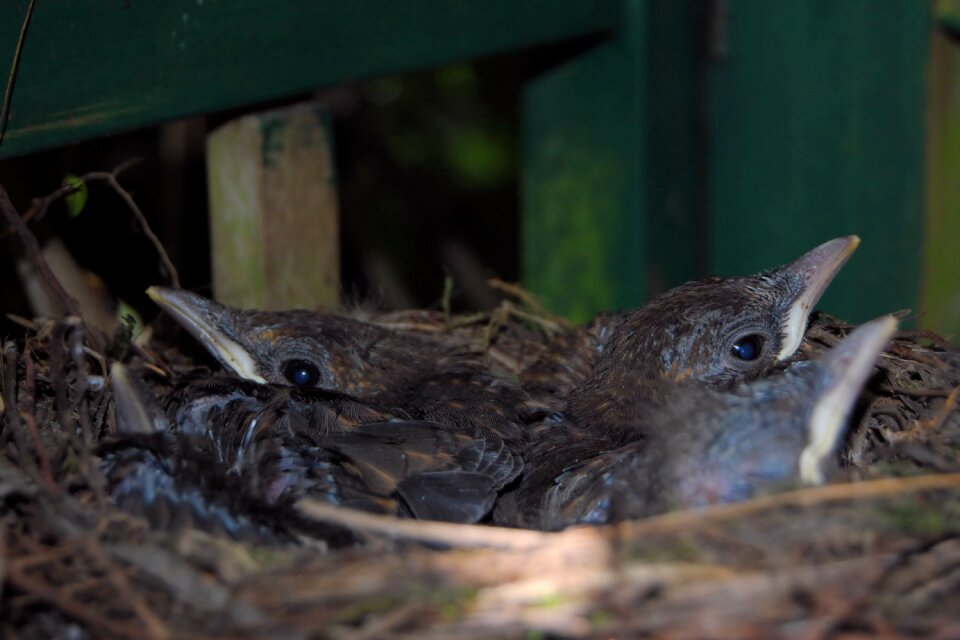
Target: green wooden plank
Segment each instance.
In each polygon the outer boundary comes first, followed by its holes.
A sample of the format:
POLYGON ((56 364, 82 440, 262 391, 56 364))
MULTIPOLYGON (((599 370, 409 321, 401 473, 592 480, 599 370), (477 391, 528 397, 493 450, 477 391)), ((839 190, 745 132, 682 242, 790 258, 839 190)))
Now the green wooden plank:
POLYGON ((924 267, 921 312, 921 326, 937 331, 960 345, 960 48, 943 34, 936 33, 932 41, 928 78, 926 212, 924 243, 924 267))
POLYGON ((727 56, 709 71, 709 137, 710 267, 717 274, 747 273, 783 262, 831 237, 856 232, 864 242, 819 306, 856 322, 901 308, 917 309, 923 212, 924 73, 930 20, 928 3, 915 0, 830 0, 771 4, 764 0, 738 0, 729 2, 727 56))
MULTIPOLYGON (((368 0, 308 2, 297 0, 165 0, 161 2, 131 2, 127 0, 77 0, 37 3, 23 51, 5 140, 0 148, 0 159, 183 116, 254 103, 363 77, 430 66, 607 30, 618 20, 620 1, 518 0, 368 0)), ((5 79, 28 0, 0 2, 0 68, 5 79)))
POLYGON ((648 295, 654 295, 702 275, 705 268, 705 214, 702 110, 700 104, 702 89, 702 62, 704 43, 702 32, 703 3, 699 0, 651 0, 648 45, 649 87, 646 99, 649 111, 648 178, 650 200, 647 227, 647 273, 648 295))
POLYGON ((543 76, 529 86, 525 98, 523 205, 524 282, 551 310, 576 320, 584 320, 601 309, 633 306, 644 296, 643 224, 647 194, 644 148, 645 106, 643 102, 646 72, 644 39, 647 27, 647 4, 642 0, 627 0, 621 31, 614 38, 543 76))

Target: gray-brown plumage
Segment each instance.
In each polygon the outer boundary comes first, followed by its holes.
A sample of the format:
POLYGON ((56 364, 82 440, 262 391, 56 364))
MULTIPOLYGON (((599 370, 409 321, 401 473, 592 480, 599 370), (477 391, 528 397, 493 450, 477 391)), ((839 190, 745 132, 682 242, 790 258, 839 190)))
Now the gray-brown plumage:
POLYGON ((856 235, 827 241, 786 266, 750 277, 708 278, 686 283, 657 297, 635 310, 600 315, 584 329, 572 331, 558 338, 556 347, 523 375, 523 383, 530 396, 527 406, 528 419, 543 419, 563 413, 571 422, 589 422, 593 427, 621 421, 620 408, 634 396, 643 396, 651 407, 661 403, 663 391, 674 384, 695 383, 723 389, 756 378, 791 356, 801 343, 811 309, 860 242, 856 235))
POLYGON ((120 436, 102 447, 103 465, 113 500, 128 510, 141 513, 163 528, 185 523, 238 537, 266 541, 290 536, 299 526, 291 505, 305 495, 343 506, 410 517, 465 522, 478 522, 489 512, 500 489, 517 477, 523 467, 519 455, 500 438, 485 430, 455 427, 419 420, 334 392, 261 384, 233 378, 215 377, 187 380, 158 407, 130 373, 120 366, 113 366, 112 377, 120 436))
MULTIPOLYGON (((783 267, 749 277, 708 278, 680 285, 632 311, 600 315, 584 329, 568 331, 557 339, 555 348, 522 376, 528 395, 522 413, 529 426, 532 443, 524 454, 529 473, 542 475, 534 483, 549 481, 561 471, 603 451, 627 445, 622 426, 671 402, 678 390, 687 387, 725 389, 759 377, 794 354, 802 340, 809 312, 860 242, 856 235, 828 241, 783 267)), ((501 501, 497 509, 508 514, 531 508, 529 501, 512 489, 501 501)))
POLYGON ((395 330, 340 315, 302 310, 272 312, 238 310, 183 290, 152 287, 147 293, 231 372, 250 381, 290 385, 303 389, 315 388, 342 392, 374 404, 401 410, 416 419, 436 422, 458 428, 484 429, 517 446, 525 437, 516 412, 523 395, 516 381, 498 371, 496 366, 466 341, 450 337, 395 330))
POLYGON ((654 411, 625 401, 622 408, 627 418, 614 427, 585 434, 568 434, 566 424, 554 425, 531 449, 529 470, 521 482, 514 511, 501 510, 497 515, 503 522, 551 530, 578 523, 602 523, 660 513, 667 510, 743 500, 758 493, 795 482, 820 483, 845 432, 849 414, 879 354, 895 330, 896 322, 887 316, 862 326, 820 360, 793 364, 786 372, 723 392, 701 386, 674 386, 665 391, 665 402, 654 411), (576 462, 563 467, 563 461, 580 457, 576 462))

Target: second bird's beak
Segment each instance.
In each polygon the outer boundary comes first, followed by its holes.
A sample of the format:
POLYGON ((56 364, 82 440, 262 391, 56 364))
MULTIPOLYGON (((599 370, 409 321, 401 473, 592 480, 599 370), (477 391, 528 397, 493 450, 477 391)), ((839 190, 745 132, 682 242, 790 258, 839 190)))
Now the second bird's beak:
POLYGON ((258 371, 255 361, 247 349, 243 347, 238 336, 231 326, 231 320, 234 310, 211 300, 185 290, 153 286, 147 289, 146 293, 154 302, 170 315, 226 367, 238 376, 259 383, 267 382, 258 371))
POLYGON ((156 400, 140 379, 124 365, 115 362, 110 365, 110 376, 113 392, 115 416, 118 433, 127 435, 140 434, 152 434, 171 430, 169 422, 156 400))
POLYGON ((820 359, 832 381, 818 396, 807 427, 807 444, 800 456, 800 479, 807 484, 821 484, 824 480, 823 465, 841 441, 850 413, 880 354, 896 330, 897 322, 892 316, 885 316, 860 326, 838 345, 820 359))
POLYGON ((813 249, 779 271, 787 275, 798 275, 802 277, 805 284, 799 296, 790 306, 783 329, 784 337, 777 359, 781 361, 791 356, 799 347, 804 335, 809 314, 833 279, 859 245, 861 240, 856 234, 831 240, 813 249))

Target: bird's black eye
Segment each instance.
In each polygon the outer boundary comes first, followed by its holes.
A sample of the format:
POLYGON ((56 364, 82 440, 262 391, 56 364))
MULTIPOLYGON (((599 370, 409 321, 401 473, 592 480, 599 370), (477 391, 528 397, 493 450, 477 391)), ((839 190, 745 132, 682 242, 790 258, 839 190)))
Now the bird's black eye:
POLYGON ((758 335, 752 334, 741 338, 733 345, 732 350, 734 356, 745 361, 751 361, 755 360, 760 356, 763 344, 762 338, 758 335))
POLYGON ((289 360, 283 366, 283 374, 290 383, 298 387, 304 388, 313 386, 318 382, 320 375, 318 368, 310 362, 302 360, 289 360))

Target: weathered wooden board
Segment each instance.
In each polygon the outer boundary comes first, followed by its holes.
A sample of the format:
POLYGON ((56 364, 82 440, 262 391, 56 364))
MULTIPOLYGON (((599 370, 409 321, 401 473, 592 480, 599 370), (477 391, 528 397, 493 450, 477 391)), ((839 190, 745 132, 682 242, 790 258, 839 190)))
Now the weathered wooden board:
POLYGON ((951 338, 955 343, 960 342, 960 46, 941 33, 935 33, 932 39, 928 80, 926 151, 926 213, 924 223, 923 256, 923 275, 921 295, 921 325, 951 338))
POLYGON ((264 309, 329 308, 337 305, 340 291, 338 209, 330 131, 324 108, 311 103, 250 115, 229 122, 208 136, 208 166, 214 295, 219 301, 236 307, 264 309))

